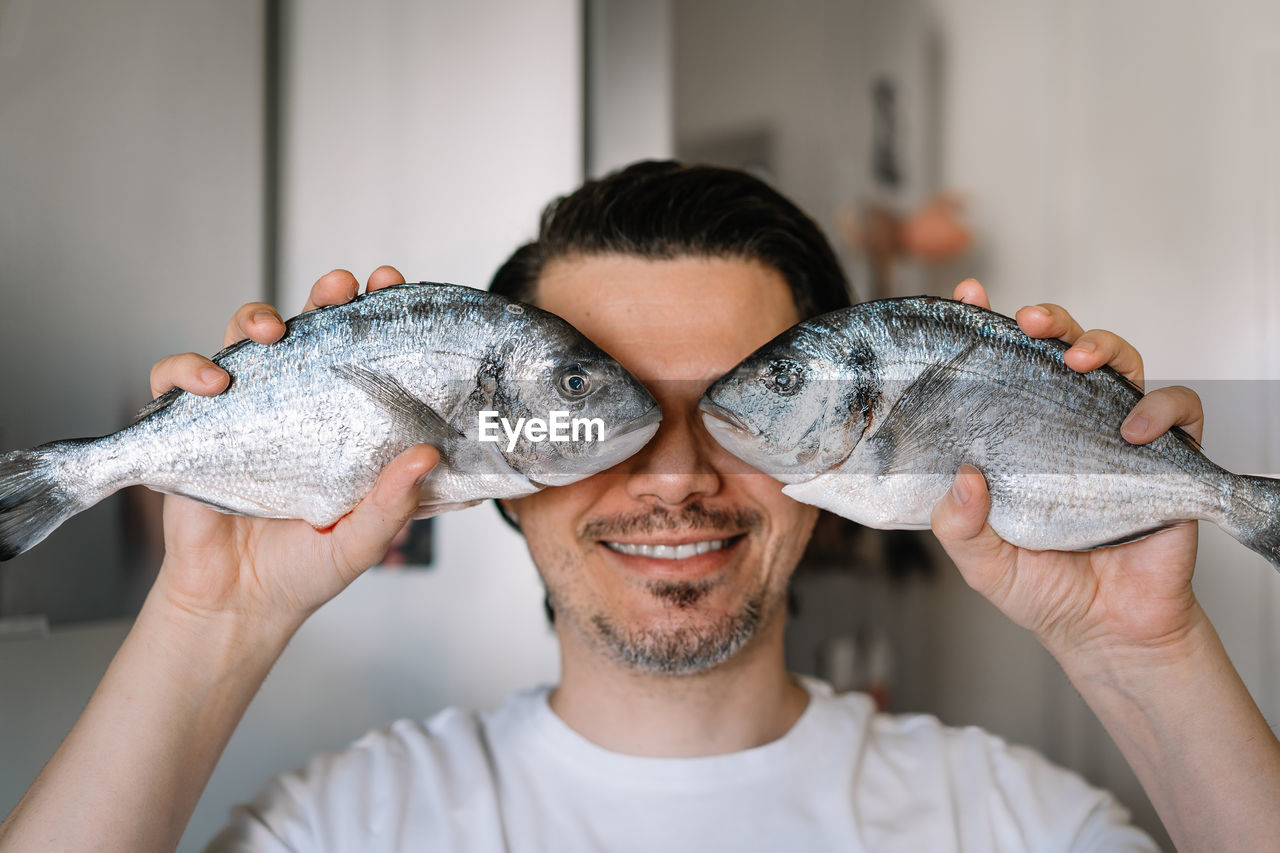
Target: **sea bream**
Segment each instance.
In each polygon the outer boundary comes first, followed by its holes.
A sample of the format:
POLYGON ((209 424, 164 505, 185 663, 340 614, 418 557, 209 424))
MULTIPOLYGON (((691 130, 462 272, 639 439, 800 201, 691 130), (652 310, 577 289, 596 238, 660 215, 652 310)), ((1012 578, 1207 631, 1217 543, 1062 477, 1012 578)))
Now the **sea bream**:
POLYGON ((989 523, 1005 540, 1028 549, 1087 550, 1139 539, 1187 519, 1208 519, 1280 568, 1280 480, 1232 474, 1209 461, 1192 438, 1176 427, 1148 445, 1134 446, 1121 437, 1120 426, 1142 395, 1140 389, 1109 367, 1078 374, 1064 363, 1065 342, 1027 337, 1012 319, 979 307, 945 299, 915 297, 868 302, 801 322, 755 352, 709 388, 700 404, 709 432, 731 453, 786 484, 782 493, 874 528, 927 528, 934 505, 946 494, 961 464, 972 464, 985 475, 991 495, 989 523))
POLYGON ((442 458, 422 486, 420 514, 426 516, 496 497, 515 497, 579 480, 613 466, 638 451, 657 430, 661 412, 652 396, 620 365, 561 318, 540 309, 465 286, 421 283, 394 286, 290 319, 283 338, 270 346, 242 340, 212 357, 232 378, 226 392, 209 398, 175 389, 155 399, 129 427, 100 438, 62 441, 0 455, 0 559, 9 559, 33 546, 65 520, 126 485, 141 484, 158 491, 185 496, 225 512, 259 517, 303 519, 320 529, 334 524, 368 493, 382 468, 400 452, 420 442, 436 446, 442 458), (558 419, 563 425, 579 419, 585 428, 555 436, 518 426, 558 419), (491 427, 502 423, 507 432, 481 441, 482 412, 491 427))

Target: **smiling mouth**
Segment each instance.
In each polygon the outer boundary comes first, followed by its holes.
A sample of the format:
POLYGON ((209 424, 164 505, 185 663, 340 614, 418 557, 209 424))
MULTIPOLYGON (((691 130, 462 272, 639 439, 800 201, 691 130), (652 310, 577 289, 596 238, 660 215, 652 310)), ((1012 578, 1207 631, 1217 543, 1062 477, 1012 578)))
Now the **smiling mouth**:
POLYGON ((668 560, 681 560, 703 554, 726 549, 737 542, 742 536, 735 536, 729 538, 710 540, 674 545, 665 545, 641 543, 626 543, 603 541, 602 544, 614 552, 630 556, 640 556, 668 560))

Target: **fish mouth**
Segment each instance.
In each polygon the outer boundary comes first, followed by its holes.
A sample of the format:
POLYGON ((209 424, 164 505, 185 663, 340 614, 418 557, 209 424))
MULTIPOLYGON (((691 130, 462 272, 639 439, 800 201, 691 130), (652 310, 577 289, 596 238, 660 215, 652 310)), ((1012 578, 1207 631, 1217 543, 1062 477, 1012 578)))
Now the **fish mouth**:
POLYGON ((655 404, 642 415, 618 427, 606 437, 606 441, 622 437, 657 424, 662 420, 662 410, 655 404))
POLYGON ((760 430, 752 427, 747 424, 732 411, 704 396, 699 402, 699 409, 704 413, 752 436, 760 436, 760 430))
POLYGON ((793 465, 789 465, 767 452, 762 446, 762 431, 748 425, 732 411, 704 397, 699 404, 705 427, 715 441, 731 454, 761 472, 787 484, 806 477, 798 477, 793 465))
POLYGON ((617 427, 602 440, 590 443, 593 448, 589 455, 560 471, 547 470, 529 479, 540 487, 569 485, 586 477, 613 467, 640 451, 658 430, 662 415, 661 409, 655 404, 642 415, 617 427))

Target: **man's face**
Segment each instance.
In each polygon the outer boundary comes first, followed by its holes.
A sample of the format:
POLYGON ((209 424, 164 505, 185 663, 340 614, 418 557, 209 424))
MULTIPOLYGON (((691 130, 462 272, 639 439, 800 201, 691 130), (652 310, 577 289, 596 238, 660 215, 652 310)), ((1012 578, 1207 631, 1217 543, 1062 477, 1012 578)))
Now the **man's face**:
POLYGON ((611 254, 560 259, 547 266, 537 286, 536 305, 563 317, 619 361, 647 386, 662 408, 663 419, 656 435, 638 454, 609 470, 569 486, 548 489, 510 503, 545 582, 565 648, 586 648, 640 671, 682 673, 703 670, 728 658, 767 626, 779 627, 787 582, 807 540, 818 511, 781 495, 781 484, 726 453, 704 429, 696 404, 704 389, 748 354, 799 320, 786 280, 770 266, 741 260, 698 258, 653 261, 611 254))

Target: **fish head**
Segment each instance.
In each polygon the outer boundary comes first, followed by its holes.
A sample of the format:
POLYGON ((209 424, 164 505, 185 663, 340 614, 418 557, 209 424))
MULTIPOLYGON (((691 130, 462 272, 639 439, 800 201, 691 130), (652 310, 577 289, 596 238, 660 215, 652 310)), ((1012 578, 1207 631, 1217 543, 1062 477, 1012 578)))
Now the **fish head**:
POLYGON ((555 340, 554 346, 539 345, 525 341, 508 355, 507 381, 499 381, 496 409, 512 426, 525 417, 525 427, 511 441, 505 435, 500 448, 508 464, 539 486, 568 485, 616 465, 638 452, 657 432, 662 413, 654 397, 622 365, 559 318, 547 314, 564 326, 553 335, 543 335, 539 341, 555 340), (540 421, 547 426, 545 432, 539 424, 531 431, 528 424, 540 421))
POLYGON ((851 355, 841 355, 848 350, 824 334, 821 327, 802 322, 765 345, 711 385, 699 402, 705 426, 716 441, 735 456, 784 483, 804 482, 826 472, 849 456, 870 423, 870 401, 875 389, 874 374, 865 351, 858 347, 851 355))

